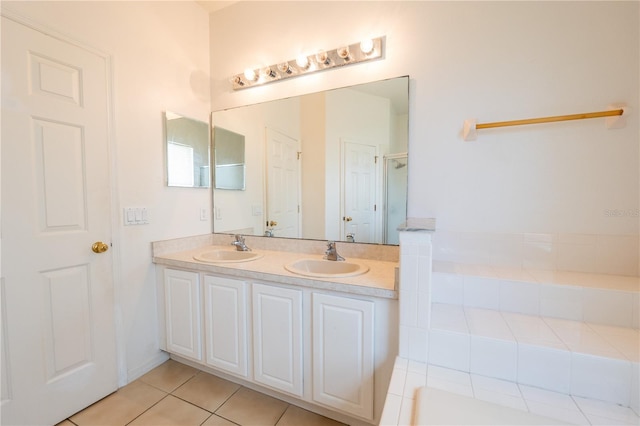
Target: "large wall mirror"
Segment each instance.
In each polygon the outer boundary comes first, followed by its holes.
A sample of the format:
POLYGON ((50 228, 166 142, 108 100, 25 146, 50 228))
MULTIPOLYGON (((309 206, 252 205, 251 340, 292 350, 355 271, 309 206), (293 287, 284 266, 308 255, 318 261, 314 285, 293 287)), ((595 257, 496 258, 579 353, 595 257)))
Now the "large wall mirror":
POLYGON ((166 177, 168 186, 185 187, 199 187, 206 188, 210 187, 210 159, 209 124, 171 112, 165 111, 165 140, 167 172, 166 177))
POLYGON ((245 136, 245 191, 214 190, 214 232, 279 237, 346 241, 366 243, 398 244, 397 226, 406 220, 408 145, 408 76, 220 111, 212 113, 212 125, 245 136))

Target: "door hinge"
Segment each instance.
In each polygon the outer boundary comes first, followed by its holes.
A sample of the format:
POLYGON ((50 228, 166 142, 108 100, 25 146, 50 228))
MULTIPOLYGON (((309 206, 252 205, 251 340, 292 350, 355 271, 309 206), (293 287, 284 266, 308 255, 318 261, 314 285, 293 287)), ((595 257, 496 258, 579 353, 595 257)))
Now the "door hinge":
POLYGON ((297 154, 297 160, 300 160, 302 153, 302 151, 298 151, 297 154))
POLYGON ((374 163, 377 164, 378 160, 378 156, 376 156, 378 155, 374 156, 374 163))

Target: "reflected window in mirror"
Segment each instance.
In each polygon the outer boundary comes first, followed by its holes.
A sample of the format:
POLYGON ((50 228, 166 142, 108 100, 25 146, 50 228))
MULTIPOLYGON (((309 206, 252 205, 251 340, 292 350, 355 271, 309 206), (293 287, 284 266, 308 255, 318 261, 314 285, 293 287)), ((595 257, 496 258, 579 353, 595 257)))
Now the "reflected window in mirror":
POLYGON ((245 190, 245 139, 244 135, 236 133, 218 126, 214 126, 213 134, 214 154, 214 162, 215 166, 214 179, 216 189, 235 190, 245 190))
POLYGON ((407 76, 309 94, 214 112, 211 125, 231 129, 245 136, 246 152, 246 190, 243 194, 214 189, 214 233, 241 233, 250 235, 398 245, 397 227, 406 220, 408 152, 408 105, 409 79, 407 76))
POLYGON ((166 111, 164 115, 166 160, 167 186, 178 187, 193 187, 210 188, 210 157, 209 124, 205 122, 186 117, 172 112, 166 111))

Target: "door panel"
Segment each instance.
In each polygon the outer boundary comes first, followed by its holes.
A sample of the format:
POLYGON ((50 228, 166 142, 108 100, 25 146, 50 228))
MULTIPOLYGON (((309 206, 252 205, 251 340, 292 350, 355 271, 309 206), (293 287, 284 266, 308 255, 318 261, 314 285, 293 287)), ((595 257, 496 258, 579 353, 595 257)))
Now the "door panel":
POLYGON ((353 234, 356 242, 369 243, 377 242, 376 223, 376 147, 345 141, 343 145, 343 172, 344 180, 343 223, 343 233, 340 239, 347 240, 347 234, 353 234))
POLYGON ((254 348, 254 373, 256 381, 276 389, 301 397, 303 393, 302 366, 302 292, 298 290, 255 284, 253 284, 253 326, 254 348))
POLYGON ((3 359, 2 424, 55 424, 117 389, 112 252, 94 253, 90 247, 95 241, 111 241, 111 208, 110 199, 108 62, 106 58, 2 16, 2 266, 3 284, 2 351, 3 359))
POLYGON ((165 269, 165 302, 167 351, 197 360, 202 360, 201 339, 200 294, 199 277, 198 273, 169 269, 165 269))
POLYGON ((323 294, 313 293, 313 323, 312 327, 313 359, 313 401, 368 419, 373 419, 373 380, 374 368, 373 331, 374 307, 373 302, 323 294))
POLYGON ((246 285, 245 281, 219 277, 205 276, 205 300, 206 362, 213 366, 244 377, 247 377, 247 351, 246 346, 247 332, 246 327, 247 323, 246 314, 246 285))
POLYGON ((277 131, 266 128, 267 148, 267 216, 266 221, 270 226, 271 221, 277 224, 273 226, 274 236, 281 237, 299 238, 301 226, 300 221, 300 162, 298 154, 300 150, 298 141, 277 131))

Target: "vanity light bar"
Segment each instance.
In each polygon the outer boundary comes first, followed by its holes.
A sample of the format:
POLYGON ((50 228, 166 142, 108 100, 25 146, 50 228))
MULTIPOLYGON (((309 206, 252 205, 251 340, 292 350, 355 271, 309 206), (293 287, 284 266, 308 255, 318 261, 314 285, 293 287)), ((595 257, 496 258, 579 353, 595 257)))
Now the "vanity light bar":
POLYGON ((295 59, 257 69, 247 69, 242 73, 234 75, 230 80, 234 90, 237 90, 304 75, 319 71, 355 64, 382 58, 383 54, 384 36, 348 45, 342 46, 332 50, 321 50, 314 54, 308 55, 303 54, 295 59))

